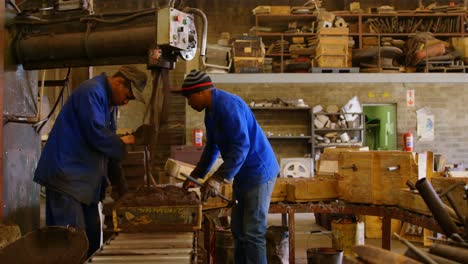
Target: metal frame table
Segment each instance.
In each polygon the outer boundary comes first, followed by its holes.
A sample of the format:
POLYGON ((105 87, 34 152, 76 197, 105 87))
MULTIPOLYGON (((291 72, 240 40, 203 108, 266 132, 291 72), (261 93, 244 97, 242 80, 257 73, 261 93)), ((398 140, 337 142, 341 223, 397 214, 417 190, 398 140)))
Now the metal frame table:
POLYGON ((287 223, 289 231, 289 263, 294 264, 295 262, 295 242, 294 225, 295 213, 322 213, 345 214, 370 215, 383 217, 382 230, 382 248, 390 250, 391 248, 391 218, 397 219, 429 229, 441 233, 443 232, 433 217, 412 212, 407 210, 392 206, 345 203, 341 201, 334 201, 332 202, 291 203, 274 203, 270 204, 269 214, 280 213, 287 216, 287 223))

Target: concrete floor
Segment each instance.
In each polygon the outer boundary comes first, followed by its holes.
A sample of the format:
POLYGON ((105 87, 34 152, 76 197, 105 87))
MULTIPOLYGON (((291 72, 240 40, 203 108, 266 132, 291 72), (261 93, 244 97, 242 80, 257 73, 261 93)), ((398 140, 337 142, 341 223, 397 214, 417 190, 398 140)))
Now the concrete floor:
MULTIPOLYGON (((295 244, 296 264, 307 264, 307 257, 306 253, 308 248, 325 247, 332 247, 331 236, 331 232, 320 226, 315 223, 314 214, 298 213, 295 216, 295 244), (311 231, 318 231, 316 230, 323 231, 318 233, 311 233, 311 231)), ((397 240, 392 240, 392 251, 403 255, 407 248, 407 247, 397 240)), ((281 214, 270 214, 268 218, 268 226, 275 225, 281 225, 281 214)), ((366 239, 365 243, 371 245, 381 247, 381 239, 366 239)))

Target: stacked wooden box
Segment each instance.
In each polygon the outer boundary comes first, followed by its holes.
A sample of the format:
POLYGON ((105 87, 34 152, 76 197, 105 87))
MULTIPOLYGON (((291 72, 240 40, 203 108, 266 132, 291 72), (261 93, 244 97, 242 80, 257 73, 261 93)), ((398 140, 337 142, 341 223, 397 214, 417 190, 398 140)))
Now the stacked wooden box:
POLYGON ((339 165, 339 174, 342 179, 338 181, 338 186, 340 198, 348 202, 372 204, 393 205, 398 205, 399 201, 400 189, 405 188, 407 180, 411 180, 413 183, 417 181, 418 173, 417 165, 412 152, 394 151, 366 151, 362 152, 344 152, 340 154, 339 165))
POLYGON ((348 67, 349 49, 348 50, 349 34, 349 28, 321 28, 318 32, 318 43, 316 49, 315 66, 324 68, 328 67, 333 68, 337 68, 348 67))
POLYGON ((234 69, 236 73, 259 73, 263 72, 264 59, 265 51, 264 45, 260 37, 246 36, 242 36, 237 38, 233 44, 234 65, 234 69))
POLYGON ((277 178, 275 186, 271 198, 271 202, 279 202, 283 201, 294 202, 308 202, 330 200, 338 198, 337 179, 332 176, 317 176, 312 178, 277 178))

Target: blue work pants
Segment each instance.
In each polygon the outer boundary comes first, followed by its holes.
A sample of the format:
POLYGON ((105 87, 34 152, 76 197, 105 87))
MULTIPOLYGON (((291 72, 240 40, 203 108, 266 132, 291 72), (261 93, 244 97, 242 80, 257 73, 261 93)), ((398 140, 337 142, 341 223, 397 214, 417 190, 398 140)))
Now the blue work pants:
POLYGON ((87 205, 81 203, 69 195, 54 191, 49 188, 46 188, 46 226, 66 226, 74 227, 81 230, 85 230, 89 242, 88 257, 92 255, 100 247, 101 235, 101 223, 98 208, 98 204, 93 204, 87 205))
POLYGON ((231 221, 231 227, 235 245, 235 252, 234 256, 236 264, 267 264, 265 233, 267 229, 267 219, 271 196, 275 183, 276 179, 274 179, 242 193, 237 193, 234 189, 234 199, 238 199, 238 204, 232 208, 231 221))

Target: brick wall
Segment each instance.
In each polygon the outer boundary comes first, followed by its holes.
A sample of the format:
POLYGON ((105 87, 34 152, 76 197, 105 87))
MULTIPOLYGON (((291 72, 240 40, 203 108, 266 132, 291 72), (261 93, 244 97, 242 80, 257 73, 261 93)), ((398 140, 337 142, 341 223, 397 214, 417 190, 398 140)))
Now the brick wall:
MULTIPOLYGON (((343 105, 354 96, 358 96, 360 103, 397 103, 397 116, 398 148, 401 148, 401 140, 402 134, 410 130, 416 131, 416 110, 425 107, 429 108, 435 116, 435 140, 430 142, 415 141, 415 150, 419 152, 428 151, 445 155, 450 163, 468 162, 468 140, 464 132, 468 130, 468 107, 466 103, 468 99, 468 84, 426 84, 244 84, 240 85, 232 84, 218 84, 218 88, 237 94, 248 102, 252 100, 279 98, 303 98, 305 102, 311 106, 318 104, 325 106, 332 104, 343 105), (412 108, 406 107, 406 93, 407 89, 414 89, 416 106, 412 108)), ((203 123, 203 113, 198 113, 187 107, 187 128, 186 132, 187 142, 190 142, 192 128, 196 126, 200 127, 203 123)), ((281 145, 275 149, 281 151, 281 156, 301 152, 297 149, 292 149, 292 143, 287 142, 274 142, 281 145)), ((292 114, 290 118, 296 118, 292 114)))

